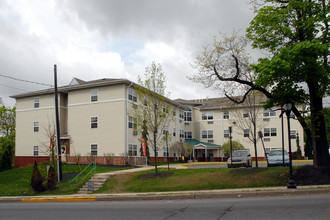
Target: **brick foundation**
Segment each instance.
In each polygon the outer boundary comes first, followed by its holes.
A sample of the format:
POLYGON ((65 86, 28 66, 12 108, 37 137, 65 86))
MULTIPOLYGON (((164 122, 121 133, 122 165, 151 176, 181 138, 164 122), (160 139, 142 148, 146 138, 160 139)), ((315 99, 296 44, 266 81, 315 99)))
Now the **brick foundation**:
POLYGON ((38 157, 30 156, 15 156, 15 168, 23 167, 26 166, 34 164, 34 161, 37 161, 38 164, 44 162, 48 162, 50 161, 50 157, 46 156, 36 156, 38 157))

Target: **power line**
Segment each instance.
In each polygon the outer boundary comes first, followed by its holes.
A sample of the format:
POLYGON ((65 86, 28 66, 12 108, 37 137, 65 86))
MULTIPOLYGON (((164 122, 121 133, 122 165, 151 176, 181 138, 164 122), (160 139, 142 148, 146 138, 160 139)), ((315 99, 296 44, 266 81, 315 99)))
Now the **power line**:
POLYGON ((14 87, 2 84, 0 84, 0 86, 2 86, 10 88, 19 90, 27 92, 25 91, 29 91, 27 90, 21 89, 14 87))
POLYGON ((29 83, 37 84, 40 85, 52 87, 52 85, 38 82, 32 81, 21 79, 20 79, 13 77, 0 74, 0 77, 3 77, 18 81, 29 83))

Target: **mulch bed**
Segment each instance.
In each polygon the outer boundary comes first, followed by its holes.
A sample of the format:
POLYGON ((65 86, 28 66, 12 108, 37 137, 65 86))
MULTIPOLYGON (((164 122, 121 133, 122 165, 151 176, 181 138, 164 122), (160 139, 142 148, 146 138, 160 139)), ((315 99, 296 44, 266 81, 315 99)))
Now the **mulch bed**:
POLYGON ((159 178, 168 177, 174 174, 173 172, 159 172, 158 174, 154 173, 149 173, 141 175, 140 175, 136 178, 141 179, 150 179, 159 178))
POLYGON ((303 166, 299 168, 294 170, 293 174, 293 178, 295 181, 297 185, 319 185, 330 184, 330 167, 314 168, 316 167, 310 166, 303 166))

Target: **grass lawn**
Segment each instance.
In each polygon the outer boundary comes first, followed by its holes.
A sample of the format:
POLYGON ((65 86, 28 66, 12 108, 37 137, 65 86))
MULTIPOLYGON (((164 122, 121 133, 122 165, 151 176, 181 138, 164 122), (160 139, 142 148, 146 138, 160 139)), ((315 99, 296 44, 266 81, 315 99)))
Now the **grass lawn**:
MULTIPOLYGON (((151 178, 149 179, 137 178, 141 175, 154 172, 154 170, 118 175, 108 180, 104 186, 95 193, 110 193, 133 192, 145 192, 168 191, 193 190, 221 189, 230 188, 260 187, 283 186, 287 184, 288 171, 289 171, 287 167, 277 167, 272 169, 262 168, 257 169, 253 168, 236 169, 220 168, 197 169, 169 170, 173 173, 172 176, 151 178)), ((167 168, 159 171, 162 172, 167 172, 167 168)))
MULTIPOLYGON (((32 195, 36 195, 32 190, 30 183, 31 183, 31 177, 33 169, 33 165, 29 166, 0 172, 0 196, 17 196, 32 195)), ((79 188, 85 183, 76 184, 78 185, 73 185, 69 182, 72 178, 61 181, 56 190, 52 191, 46 191, 37 195, 54 195, 69 194, 76 193, 79 188)), ((79 173, 80 171, 79 167, 74 165, 62 164, 62 170, 63 174, 68 173, 79 173)), ((116 170, 126 169, 128 168, 105 167, 101 166, 97 166, 96 171, 98 173, 108 172, 116 170)), ((49 163, 38 164, 39 171, 44 178, 46 178, 47 172, 46 170, 49 163)), ((85 169, 85 165, 80 168, 85 169)))

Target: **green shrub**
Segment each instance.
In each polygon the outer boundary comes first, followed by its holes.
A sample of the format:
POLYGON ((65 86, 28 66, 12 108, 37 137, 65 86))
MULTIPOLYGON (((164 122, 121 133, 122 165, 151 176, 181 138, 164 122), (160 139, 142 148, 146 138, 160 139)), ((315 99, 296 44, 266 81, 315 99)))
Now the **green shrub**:
POLYGON ((41 175, 37 165, 37 162, 35 161, 32 174, 31 180, 31 184, 32 188, 35 193, 39 193, 45 191, 45 187, 43 185, 43 177, 41 175))

